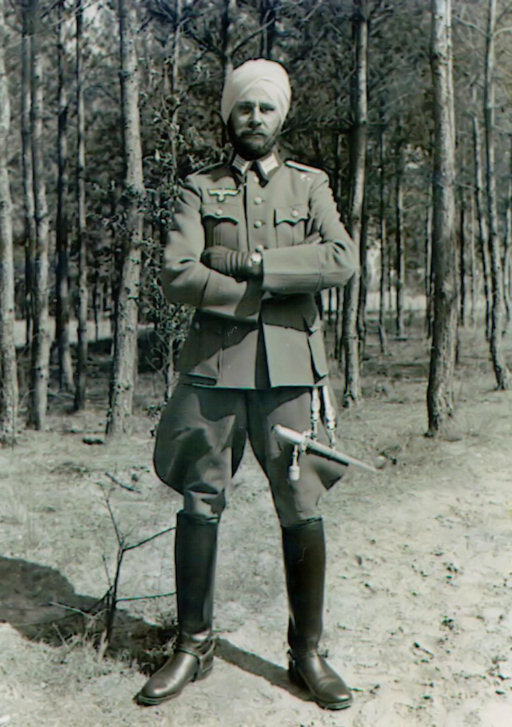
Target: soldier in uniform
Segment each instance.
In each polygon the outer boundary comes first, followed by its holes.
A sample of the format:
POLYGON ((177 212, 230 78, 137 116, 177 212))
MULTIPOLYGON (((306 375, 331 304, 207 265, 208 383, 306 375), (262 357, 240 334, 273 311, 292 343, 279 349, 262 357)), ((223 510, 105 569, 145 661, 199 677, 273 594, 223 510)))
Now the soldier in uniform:
POLYGON ((312 455, 302 456, 300 466, 290 468, 293 446, 278 442, 272 427, 277 424, 301 430, 317 429, 319 439, 326 438, 325 426, 317 421, 328 372, 321 322, 314 295, 323 289, 345 284, 358 269, 357 249, 340 220, 325 172, 293 161, 282 161, 275 145, 289 108, 291 93, 287 72, 279 63, 261 59, 245 62, 227 77, 220 107, 234 149, 231 162, 199 171, 185 178, 165 251, 162 278, 163 291, 170 302, 194 305, 196 312, 178 363, 180 379, 160 419, 153 458, 157 474, 165 483, 183 495, 183 509, 178 513, 175 537, 175 568, 179 633, 173 654, 136 695, 139 704, 154 705, 176 696, 188 682, 208 676, 213 664, 212 613, 218 525, 226 503, 226 488, 240 463, 247 437, 268 481, 282 532, 284 566, 289 605, 289 677, 307 690, 323 708, 340 709, 350 705, 351 691, 317 651, 322 629, 325 563, 324 528, 317 508, 322 492, 340 478, 343 468, 312 455))

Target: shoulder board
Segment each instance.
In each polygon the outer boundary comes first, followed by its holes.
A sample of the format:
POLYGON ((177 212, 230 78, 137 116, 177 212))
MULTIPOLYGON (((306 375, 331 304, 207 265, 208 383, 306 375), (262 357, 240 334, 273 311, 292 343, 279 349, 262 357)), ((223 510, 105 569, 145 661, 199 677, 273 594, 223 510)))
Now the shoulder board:
POLYGON ((303 172, 313 173, 317 174, 322 172, 322 170, 291 160, 286 160, 285 165, 303 172))

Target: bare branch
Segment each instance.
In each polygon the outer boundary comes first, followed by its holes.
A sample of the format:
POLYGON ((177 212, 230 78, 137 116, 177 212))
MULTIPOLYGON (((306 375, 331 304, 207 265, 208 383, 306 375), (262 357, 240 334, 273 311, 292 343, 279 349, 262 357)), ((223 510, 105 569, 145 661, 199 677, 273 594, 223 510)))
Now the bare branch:
POLYGON ((126 490, 137 493, 137 494, 141 494, 141 490, 132 486, 126 484, 121 481, 115 476, 107 471, 106 470, 105 474, 109 479, 117 485, 126 490))
POLYGON ((148 543, 164 534, 169 532, 175 530, 175 526, 172 526, 161 531, 138 542, 130 545, 124 546, 123 551, 126 552, 132 550, 148 543))

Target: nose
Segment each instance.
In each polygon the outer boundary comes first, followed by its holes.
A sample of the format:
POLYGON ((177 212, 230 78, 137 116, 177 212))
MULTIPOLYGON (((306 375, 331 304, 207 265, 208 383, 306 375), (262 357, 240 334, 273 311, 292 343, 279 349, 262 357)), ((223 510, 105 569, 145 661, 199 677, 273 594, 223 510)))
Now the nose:
POLYGON ((257 126, 261 124, 262 122, 261 112, 258 106, 253 106, 250 121, 251 126, 257 126))

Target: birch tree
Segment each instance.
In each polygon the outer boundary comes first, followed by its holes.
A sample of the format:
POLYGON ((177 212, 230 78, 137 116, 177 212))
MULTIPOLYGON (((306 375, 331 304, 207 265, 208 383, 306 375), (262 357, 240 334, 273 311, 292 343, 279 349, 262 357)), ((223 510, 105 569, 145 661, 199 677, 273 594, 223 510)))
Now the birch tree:
POLYGON ((8 84, 5 63, 5 50, 7 46, 7 35, 4 16, 5 8, 5 0, 0 0, 0 443, 11 443, 15 440, 18 402, 18 392, 14 328, 15 320, 14 297, 14 269, 13 250, 12 209, 8 170, 8 137, 10 121, 10 104, 8 84))
POLYGON ((114 340, 114 355, 110 394, 110 406, 107 419, 106 433, 110 438, 119 435, 128 430, 132 410, 137 362, 138 305, 141 259, 141 248, 143 224, 141 205, 144 193, 140 128, 138 62, 135 31, 137 20, 136 8, 127 0, 118 0, 118 10, 120 45, 121 107, 121 123, 123 134, 124 173, 123 196, 124 222, 125 229, 123 243, 122 266, 114 340))
POLYGON ((427 398, 428 418, 428 430, 431 437, 442 430, 447 421, 454 413, 453 381, 456 350, 456 331, 458 310, 457 289, 455 197, 455 136, 451 28, 451 0, 432 0, 431 67, 434 97, 434 155, 432 255, 434 309, 433 330, 427 398))

